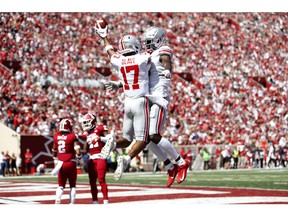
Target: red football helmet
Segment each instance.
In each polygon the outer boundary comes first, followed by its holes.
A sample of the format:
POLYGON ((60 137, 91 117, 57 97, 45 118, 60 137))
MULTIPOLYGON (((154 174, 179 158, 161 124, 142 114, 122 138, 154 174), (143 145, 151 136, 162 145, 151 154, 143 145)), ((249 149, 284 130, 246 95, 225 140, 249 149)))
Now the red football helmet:
POLYGON ((72 121, 66 118, 65 118, 61 120, 59 124, 59 131, 62 132, 72 132, 72 128, 73 124, 72 121))
POLYGON ((96 127, 96 116, 90 113, 87 113, 82 120, 81 124, 84 131, 88 131, 96 127))

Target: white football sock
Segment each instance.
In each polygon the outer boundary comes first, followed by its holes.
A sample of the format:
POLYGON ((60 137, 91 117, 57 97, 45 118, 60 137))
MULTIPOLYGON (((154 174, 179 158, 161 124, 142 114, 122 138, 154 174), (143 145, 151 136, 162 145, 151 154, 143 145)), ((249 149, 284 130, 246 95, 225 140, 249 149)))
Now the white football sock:
POLYGON ((70 188, 70 204, 74 204, 75 203, 76 195, 76 189, 77 188, 74 187, 70 188))
POLYGON ((64 189, 63 187, 58 187, 56 190, 56 200, 61 201, 61 196, 63 195, 64 189))
POLYGON ((185 164, 185 162, 182 157, 179 158, 181 159, 177 161, 176 160, 180 155, 179 154, 173 146, 171 142, 167 139, 163 137, 162 138, 158 144, 168 156, 169 156, 174 160, 175 160, 177 165, 181 166, 181 165, 185 164))
MULTIPOLYGON (((153 154, 155 154, 160 161, 165 162, 167 160, 168 160, 167 154, 163 151, 163 149, 158 146, 158 145, 151 141, 150 142, 147 146, 149 150, 151 150, 153 154)), ((169 160, 171 162, 167 165, 164 166, 168 169, 166 170, 172 170, 174 168, 174 164, 169 160)))
POLYGON ((126 169, 131 162, 131 157, 128 155, 127 154, 124 158, 125 162, 124 160, 124 171, 126 169))
POLYGON ((159 160, 163 162, 168 159, 167 155, 158 145, 151 141, 150 141, 148 145, 147 146, 148 149, 152 151, 152 153, 156 155, 159 160))

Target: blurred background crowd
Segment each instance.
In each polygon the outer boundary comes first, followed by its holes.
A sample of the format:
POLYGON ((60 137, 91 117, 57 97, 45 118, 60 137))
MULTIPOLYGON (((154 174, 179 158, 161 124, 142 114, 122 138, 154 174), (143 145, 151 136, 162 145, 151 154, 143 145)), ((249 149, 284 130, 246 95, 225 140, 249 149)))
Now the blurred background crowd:
POLYGON ((272 142, 277 144, 283 136, 287 142, 288 118, 288 60, 287 56, 288 52, 288 13, 176 13, 172 12, 162 13, 142 13, 125 12, 121 13, 0 13, 0 119, 2 123, 21 134, 38 135, 49 135, 54 134, 60 117, 69 117, 73 119, 76 133, 82 133, 79 121, 86 112, 97 113, 98 119, 116 131, 116 135, 121 135, 123 108, 123 93, 105 91, 103 83, 108 80, 117 78, 117 74, 110 66, 108 57, 105 53, 100 39, 93 30, 94 21, 100 14, 109 22, 109 38, 116 45, 121 36, 128 33, 136 35, 140 40, 144 30, 153 25, 161 27, 166 31, 167 43, 174 50, 173 63, 174 76, 171 88, 171 99, 167 129, 162 133, 176 145, 199 145, 212 144, 261 146, 263 142, 272 142))

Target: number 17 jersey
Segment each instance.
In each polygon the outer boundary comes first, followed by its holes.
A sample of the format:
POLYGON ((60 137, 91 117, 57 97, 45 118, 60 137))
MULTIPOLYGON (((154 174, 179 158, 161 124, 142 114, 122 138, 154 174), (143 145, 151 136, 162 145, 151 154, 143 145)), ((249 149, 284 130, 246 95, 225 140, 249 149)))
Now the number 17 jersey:
POLYGON ((124 93, 126 97, 133 98, 138 98, 145 95, 149 94, 149 71, 151 67, 151 63, 150 54, 146 53, 141 53, 143 54, 138 54, 129 56, 125 56, 118 54, 114 54, 111 58, 111 63, 115 69, 119 72, 119 76, 123 85, 124 93))

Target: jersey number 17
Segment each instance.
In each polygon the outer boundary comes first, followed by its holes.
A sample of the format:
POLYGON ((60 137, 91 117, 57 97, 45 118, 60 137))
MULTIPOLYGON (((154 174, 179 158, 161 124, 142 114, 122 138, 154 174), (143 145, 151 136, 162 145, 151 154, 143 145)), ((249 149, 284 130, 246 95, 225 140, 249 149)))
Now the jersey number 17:
POLYGON ((139 65, 129 65, 127 66, 122 66, 120 69, 120 71, 123 77, 124 85, 124 89, 126 90, 130 90, 129 84, 131 85, 130 83, 128 83, 126 74, 134 72, 134 77, 132 85, 132 88, 134 90, 136 90, 140 88, 139 85, 138 80, 139 82, 139 65))

